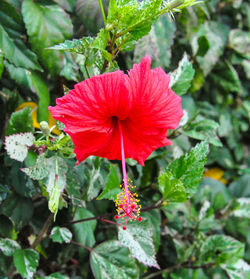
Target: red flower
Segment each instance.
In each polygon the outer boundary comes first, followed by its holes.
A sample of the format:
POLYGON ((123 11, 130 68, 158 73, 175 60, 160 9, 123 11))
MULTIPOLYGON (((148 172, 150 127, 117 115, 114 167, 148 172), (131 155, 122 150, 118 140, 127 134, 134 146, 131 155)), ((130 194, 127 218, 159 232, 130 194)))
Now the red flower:
POLYGON ((122 160, 121 147, 121 132, 123 135, 125 158, 131 158, 137 160, 142 166, 149 155, 157 148, 171 144, 171 141, 166 138, 169 129, 176 129, 183 114, 181 106, 181 98, 174 93, 169 87, 170 78, 160 67, 152 70, 150 69, 151 59, 147 55, 138 65, 134 65, 133 69, 129 71, 128 76, 119 70, 115 72, 96 76, 79 83, 67 95, 57 99, 57 106, 49 108, 54 118, 65 124, 65 130, 71 137, 75 146, 75 152, 79 163, 91 155, 107 158, 111 160, 117 159, 122 160))

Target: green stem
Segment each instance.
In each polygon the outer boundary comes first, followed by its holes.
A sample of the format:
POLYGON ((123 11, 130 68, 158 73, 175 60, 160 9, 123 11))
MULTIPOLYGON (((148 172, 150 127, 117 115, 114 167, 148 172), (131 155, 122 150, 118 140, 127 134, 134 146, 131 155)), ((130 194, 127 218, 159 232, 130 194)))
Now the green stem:
POLYGON ((99 0, 99 4, 103 18, 105 26, 106 24, 106 17, 102 2, 102 0, 99 0))
POLYGON ((83 248, 89 251, 90 253, 93 249, 82 244, 72 240, 70 243, 71 243, 78 246, 83 248))

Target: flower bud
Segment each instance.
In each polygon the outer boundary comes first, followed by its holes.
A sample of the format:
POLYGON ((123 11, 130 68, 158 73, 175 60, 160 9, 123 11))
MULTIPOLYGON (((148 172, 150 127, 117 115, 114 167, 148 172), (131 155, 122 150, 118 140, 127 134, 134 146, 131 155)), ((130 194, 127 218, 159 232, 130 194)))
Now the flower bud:
POLYGON ((45 136, 48 136, 50 133, 50 129, 48 123, 46 121, 42 121, 41 123, 40 121, 40 129, 45 136))

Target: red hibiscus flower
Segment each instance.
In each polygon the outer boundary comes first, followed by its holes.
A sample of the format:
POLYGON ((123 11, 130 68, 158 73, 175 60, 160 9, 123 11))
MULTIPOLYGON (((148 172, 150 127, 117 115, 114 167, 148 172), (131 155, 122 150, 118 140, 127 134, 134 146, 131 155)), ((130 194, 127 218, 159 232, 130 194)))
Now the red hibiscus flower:
POLYGON ((150 69, 151 59, 147 55, 138 65, 134 65, 127 75, 119 70, 115 72, 99 75, 83 81, 75 85, 74 89, 70 91, 67 95, 57 99, 57 105, 49 108, 54 118, 65 124, 65 132, 70 135, 75 146, 75 152, 78 162, 82 161, 86 158, 91 155, 107 158, 111 160, 117 159, 122 160, 121 145, 121 136, 123 136, 125 158, 131 158, 137 160, 142 166, 149 155, 157 148, 171 144, 171 141, 167 139, 167 134, 169 129, 175 129, 178 125, 183 113, 181 106, 181 98, 174 93, 169 87, 170 77, 160 67, 152 70, 150 69))

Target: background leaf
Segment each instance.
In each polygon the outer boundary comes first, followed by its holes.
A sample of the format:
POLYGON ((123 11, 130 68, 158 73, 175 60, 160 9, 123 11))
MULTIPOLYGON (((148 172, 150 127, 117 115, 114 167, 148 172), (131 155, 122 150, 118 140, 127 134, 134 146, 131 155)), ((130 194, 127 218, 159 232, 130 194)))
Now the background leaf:
POLYGON ((38 265, 39 258, 39 254, 34 250, 30 249, 21 250, 23 249, 19 249, 14 251, 14 262, 15 266, 17 269, 18 273, 20 273, 22 277, 27 278, 32 278, 34 273, 35 272, 38 265))
POLYGON ((136 266, 135 261, 129 253, 128 249, 121 247, 119 241, 106 241, 96 247, 91 251, 90 260, 91 268, 93 272, 96 279, 100 279, 105 278, 113 279, 138 278, 138 270, 136 266))
POLYGON ((50 238, 54 241, 52 242, 65 243, 63 242, 68 243, 70 242, 72 238, 72 234, 69 229, 63 227, 59 227, 57 226, 53 228, 50 234, 50 238))
POLYGON ((72 25, 71 21, 69 17, 64 11, 64 10, 57 5, 52 3, 48 5, 41 4, 30 0, 24 0, 22 6, 22 13, 25 24, 29 38, 32 48, 37 54, 41 60, 43 64, 49 71, 53 75, 58 74, 62 66, 62 55, 57 52, 45 49, 61 42, 72 37, 72 25))

